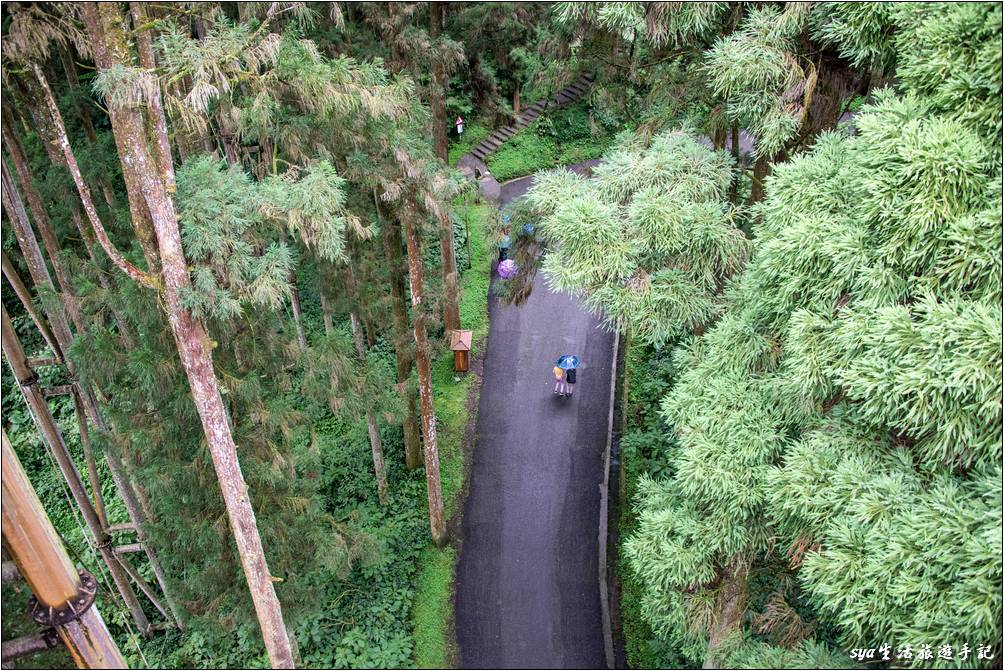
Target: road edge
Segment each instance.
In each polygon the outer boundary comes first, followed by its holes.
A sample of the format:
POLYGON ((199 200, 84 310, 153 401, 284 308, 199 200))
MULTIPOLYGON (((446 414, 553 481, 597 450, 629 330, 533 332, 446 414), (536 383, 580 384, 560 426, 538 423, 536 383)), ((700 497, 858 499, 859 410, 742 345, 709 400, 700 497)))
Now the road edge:
POLYGON ((599 486, 600 492, 600 519, 598 531, 598 575, 602 624, 604 639, 604 650, 608 669, 615 669, 615 662, 607 574, 607 552, 609 489, 611 454, 617 370, 617 358, 620 338, 614 336, 612 350, 612 364, 611 372, 607 438, 604 452, 603 481, 599 486))

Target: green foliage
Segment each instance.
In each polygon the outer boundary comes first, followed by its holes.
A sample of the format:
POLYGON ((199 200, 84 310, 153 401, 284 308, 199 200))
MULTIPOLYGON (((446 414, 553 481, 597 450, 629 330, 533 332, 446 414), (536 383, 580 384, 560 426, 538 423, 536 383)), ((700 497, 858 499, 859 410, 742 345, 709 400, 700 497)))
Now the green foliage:
POLYGON ((606 125, 594 123, 592 110, 586 101, 582 101, 574 105, 545 111, 531 126, 521 131, 501 146, 487 161, 489 169, 500 182, 528 175, 557 166, 574 164, 600 156, 610 144, 612 138, 606 125))
MULTIPOLYGON (((672 438, 657 410, 659 402, 673 383, 675 372, 669 348, 657 350, 651 346, 636 342, 625 342, 625 385, 627 391, 624 428, 619 444, 622 481, 619 504, 620 515, 618 533, 622 539, 632 536, 637 528, 637 519, 631 502, 636 499, 639 480, 643 477, 664 477, 669 475, 669 455, 673 449, 672 438)), ((641 611, 645 586, 631 567, 619 546, 617 552, 617 574, 621 584, 620 612, 621 618, 621 632, 625 645, 629 668, 685 668, 689 664, 667 641, 655 635, 641 611)))
POLYGON ((722 17, 728 9, 728 2, 670 3, 648 6, 642 3, 622 2, 601 2, 593 3, 559 2, 555 4, 556 21, 563 24, 587 21, 613 33, 633 36, 637 34, 644 35, 649 44, 656 47, 667 46, 678 47, 708 38, 719 25, 722 17))
POLYGON ((810 24, 814 37, 824 43, 837 45, 841 56, 857 66, 869 66, 879 69, 890 68, 894 63, 896 54, 892 38, 894 14, 897 10, 894 4, 877 2, 845 3, 820 3, 810 15, 810 24))
POLYGON ((1002 70, 1000 36, 1002 32, 1002 7, 993 3, 966 3, 957 5, 905 5, 898 8, 899 33, 896 38, 897 60, 896 72, 904 91, 921 97, 936 111, 946 117, 958 120, 977 131, 983 141, 999 143, 1002 131, 1002 70))
POLYGON ((867 64, 895 72, 901 91, 922 97, 933 111, 939 112, 943 117, 955 119, 976 130, 985 141, 999 141, 1002 130, 1002 101, 1000 83, 1002 79, 1001 48, 997 38, 1002 32, 1002 12, 1000 6, 986 2, 952 4, 940 3, 914 3, 894 4, 868 3, 822 3, 812 16, 813 32, 819 39, 836 45, 842 56, 857 64, 867 64))
POLYGON ((758 157, 772 157, 782 150, 799 129, 800 119, 796 114, 807 75, 795 53, 796 42, 809 11, 808 4, 790 3, 783 11, 773 7, 749 8, 738 31, 719 39, 707 53, 705 66, 711 90, 725 101, 728 118, 747 130, 757 138, 756 153, 758 157))
POLYGON ((487 162, 489 169, 498 181, 502 182, 552 167, 557 163, 557 145, 552 139, 538 135, 529 128, 511 138, 489 157, 487 162))
POLYGON ((185 306, 201 317, 210 313, 222 319, 240 316, 243 303, 276 309, 289 294, 289 277, 294 265, 293 253, 289 246, 279 242, 268 228, 263 210, 268 206, 258 188, 243 171, 235 167, 227 169, 224 163, 206 155, 187 162, 178 173, 179 218, 187 259, 194 265, 192 292, 184 298, 185 306))
POLYGON ((638 528, 624 547, 645 589, 642 610, 654 630, 696 662, 705 655, 720 582, 738 557, 751 568, 749 609, 764 608, 760 628, 743 628, 716 654, 736 665, 831 665, 837 650, 952 640, 958 645, 1000 639, 1000 526, 999 495, 1001 450, 1001 195, 994 151, 959 120, 931 114, 922 100, 885 93, 856 120, 858 135, 824 134, 810 153, 776 166, 753 229, 755 243, 749 267, 728 287, 728 309, 712 329, 675 352, 680 375, 662 404, 679 448, 669 451, 673 475, 661 480, 641 478, 637 502, 638 528), (801 649, 779 650, 794 630, 801 649), (776 592, 772 605, 756 605, 763 592, 776 592), (789 568, 771 557, 786 547, 789 568), (813 642, 813 628, 830 638, 813 642))
POLYGON ((594 178, 589 181, 560 170, 539 175, 526 200, 539 216, 539 230, 551 249, 543 260, 543 272, 554 288, 584 294, 584 304, 604 317, 608 325, 626 329, 649 343, 662 344, 681 334, 687 328, 708 322, 720 311, 719 289, 724 279, 740 268, 747 252, 747 240, 733 223, 734 213, 723 200, 731 177, 730 156, 708 150, 685 132, 670 132, 655 137, 650 147, 624 145, 606 155, 604 162, 594 169, 594 178))
POLYGON ((418 668, 429 669, 448 668, 451 657, 455 654, 451 647, 446 629, 447 623, 452 619, 452 586, 454 578, 455 550, 451 547, 440 549, 428 546, 419 558, 419 563, 422 568, 417 587, 418 598, 415 603, 413 614, 415 633, 415 662, 418 668))

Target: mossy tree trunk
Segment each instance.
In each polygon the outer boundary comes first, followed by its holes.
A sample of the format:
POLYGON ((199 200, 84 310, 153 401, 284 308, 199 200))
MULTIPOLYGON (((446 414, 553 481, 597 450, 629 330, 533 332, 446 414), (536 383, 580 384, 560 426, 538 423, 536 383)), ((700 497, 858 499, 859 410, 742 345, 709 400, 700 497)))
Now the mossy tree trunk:
POLYGON ((429 349, 426 332, 426 320, 424 300, 424 285, 419 228, 421 223, 420 217, 414 203, 409 197, 402 203, 402 218, 404 223, 408 254, 409 277, 411 293, 413 331, 416 348, 416 363, 418 375, 422 422, 430 526, 433 540, 437 547, 442 547, 447 543, 440 475, 436 421, 433 398, 429 349))

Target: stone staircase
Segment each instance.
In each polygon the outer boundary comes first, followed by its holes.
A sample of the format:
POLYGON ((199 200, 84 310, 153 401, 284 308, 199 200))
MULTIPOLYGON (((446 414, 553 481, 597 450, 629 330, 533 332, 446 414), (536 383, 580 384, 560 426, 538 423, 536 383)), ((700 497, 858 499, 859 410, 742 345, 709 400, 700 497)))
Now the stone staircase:
POLYGON ((528 107, 517 118, 515 124, 498 129, 471 150, 470 155, 479 161, 485 160, 510 138, 533 123, 545 109, 551 106, 564 106, 580 100, 591 89, 594 77, 590 74, 584 74, 572 84, 558 92, 551 100, 539 100, 528 107))

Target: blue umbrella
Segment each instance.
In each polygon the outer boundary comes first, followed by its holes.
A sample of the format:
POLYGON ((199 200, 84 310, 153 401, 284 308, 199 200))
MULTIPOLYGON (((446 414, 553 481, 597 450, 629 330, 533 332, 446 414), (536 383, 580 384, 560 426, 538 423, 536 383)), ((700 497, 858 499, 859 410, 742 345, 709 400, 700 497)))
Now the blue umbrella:
POLYGON ((556 363, 556 366, 564 370, 575 369, 579 366, 580 361, 578 356, 565 354, 567 355, 560 356, 556 363))

